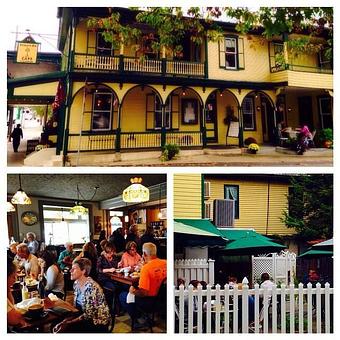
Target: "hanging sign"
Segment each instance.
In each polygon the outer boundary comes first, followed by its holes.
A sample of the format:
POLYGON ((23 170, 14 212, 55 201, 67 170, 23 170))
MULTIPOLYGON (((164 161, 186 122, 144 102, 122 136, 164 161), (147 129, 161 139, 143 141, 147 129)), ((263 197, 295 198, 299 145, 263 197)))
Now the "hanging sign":
POLYGON ((37 63, 38 49, 39 44, 34 41, 32 37, 29 36, 17 43, 17 55, 16 62, 19 63, 31 63, 29 64, 37 63))

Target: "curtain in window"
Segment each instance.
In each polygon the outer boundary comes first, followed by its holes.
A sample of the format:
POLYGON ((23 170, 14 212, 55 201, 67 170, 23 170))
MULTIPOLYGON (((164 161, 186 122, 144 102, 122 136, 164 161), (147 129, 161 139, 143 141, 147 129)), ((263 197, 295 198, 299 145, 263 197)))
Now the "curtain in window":
POLYGON ((225 195, 226 199, 230 199, 236 201, 238 200, 238 191, 236 187, 231 186, 227 187, 229 186, 225 187, 225 195))

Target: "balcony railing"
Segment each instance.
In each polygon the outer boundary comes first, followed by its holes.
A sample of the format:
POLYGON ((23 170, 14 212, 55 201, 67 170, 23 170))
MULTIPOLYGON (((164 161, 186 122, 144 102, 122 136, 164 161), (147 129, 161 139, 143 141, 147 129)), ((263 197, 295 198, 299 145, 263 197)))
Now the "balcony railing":
POLYGON ((121 137, 120 141, 121 149, 126 149, 147 148, 160 148, 161 146, 161 133, 159 132, 131 132, 129 133, 121 133, 121 137))
POLYGON ((300 65, 288 64, 284 64, 276 63, 276 64, 272 62, 271 65, 271 72, 274 73, 282 71, 289 70, 299 72, 319 73, 324 74, 333 74, 333 69, 329 68, 317 67, 300 65))
POLYGON ((73 152, 82 151, 98 151, 115 150, 116 142, 116 132, 102 133, 83 132, 81 136, 78 134, 68 134, 68 151, 73 152))
POLYGON ((202 137, 202 133, 198 131, 194 131, 196 132, 168 132, 166 135, 166 144, 176 144, 181 147, 191 147, 202 146, 203 144, 202 137))
POLYGON ((76 53, 74 56, 74 69, 78 71, 84 70, 89 71, 96 71, 131 72, 147 73, 158 74, 163 76, 172 75, 170 76, 189 77, 198 77, 200 78, 205 76, 205 63, 197 62, 180 61, 166 60, 167 59, 160 60, 144 59, 132 57, 120 56, 100 56, 76 53))

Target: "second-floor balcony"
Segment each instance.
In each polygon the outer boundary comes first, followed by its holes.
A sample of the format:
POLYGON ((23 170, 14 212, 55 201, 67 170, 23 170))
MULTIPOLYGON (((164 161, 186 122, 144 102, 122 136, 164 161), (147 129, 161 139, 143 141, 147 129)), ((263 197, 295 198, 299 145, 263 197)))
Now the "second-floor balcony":
POLYGON ((165 59, 160 60, 137 58, 139 57, 115 56, 101 56, 85 54, 80 54, 76 53, 74 56, 74 60, 73 67, 75 71, 114 72, 132 72, 153 74, 163 76, 194 77, 201 78, 205 77, 205 62, 178 61, 165 59))

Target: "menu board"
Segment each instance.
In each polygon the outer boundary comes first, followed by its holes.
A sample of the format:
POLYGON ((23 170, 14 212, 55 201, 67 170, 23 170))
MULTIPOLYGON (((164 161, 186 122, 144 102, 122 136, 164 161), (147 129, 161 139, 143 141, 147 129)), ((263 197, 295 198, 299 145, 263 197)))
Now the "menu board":
POLYGON ((26 153, 27 155, 35 151, 35 147, 39 144, 39 139, 33 139, 31 140, 27 140, 27 146, 26 153))
POLYGON ((229 137, 238 137, 239 135, 239 122, 230 122, 227 135, 229 137))

